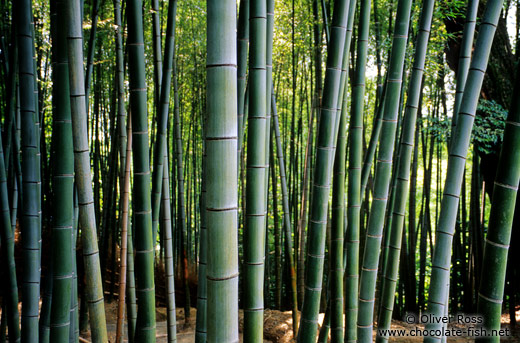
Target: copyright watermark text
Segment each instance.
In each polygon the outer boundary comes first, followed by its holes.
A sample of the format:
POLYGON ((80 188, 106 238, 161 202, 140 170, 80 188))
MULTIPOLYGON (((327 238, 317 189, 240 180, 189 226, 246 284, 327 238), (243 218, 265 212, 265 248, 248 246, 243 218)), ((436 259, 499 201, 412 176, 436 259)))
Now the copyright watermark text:
POLYGON ((408 313, 403 317, 404 323, 416 325, 413 329, 378 329, 377 335, 384 337, 472 337, 476 338, 481 337, 504 337, 511 336, 512 332, 509 328, 495 329, 490 329, 483 327, 484 321, 483 316, 461 314, 441 316, 436 316, 428 313, 420 314, 408 313))

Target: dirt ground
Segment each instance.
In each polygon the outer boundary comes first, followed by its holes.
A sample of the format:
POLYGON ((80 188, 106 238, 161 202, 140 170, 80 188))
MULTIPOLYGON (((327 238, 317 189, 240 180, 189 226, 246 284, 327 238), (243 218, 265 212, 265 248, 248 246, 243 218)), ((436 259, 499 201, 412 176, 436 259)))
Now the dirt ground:
MULTIPOLYGON (((292 327, 292 317, 290 311, 284 312, 266 309, 264 313, 264 343, 285 343, 294 342, 292 327)), ((184 309, 178 308, 176 313, 177 317, 177 342, 182 343, 190 343, 194 341, 196 309, 191 307, 189 324, 185 320, 184 309)), ((162 307, 157 309, 156 313, 157 327, 157 343, 162 343, 167 342, 166 325, 166 309, 162 307)), ((115 342, 116 311, 117 307, 116 302, 106 303, 106 308, 109 336, 109 342, 115 342)), ((423 341, 423 337, 391 337, 389 342, 418 343, 423 341)), ((401 329, 410 330, 416 327, 415 325, 393 320, 391 329, 401 329)), ((520 342, 520 330, 517 328, 510 337, 503 337, 500 342, 520 342)), ((447 342, 454 343, 459 343, 474 342, 475 340, 469 337, 458 337, 454 338, 448 338, 447 342)), ((505 314, 502 318, 502 328, 509 328, 509 317, 505 314)), ((239 317, 240 333, 243 329, 243 311, 240 310, 239 317)), ((81 336, 85 342, 90 342, 89 332, 81 336)), ((319 319, 321 325, 324 316, 321 313, 319 319)), ((240 334, 240 342, 242 342, 242 332, 240 334)), ((458 324, 457 327, 464 328, 458 324)), ((517 316, 520 317, 520 310, 517 316)))

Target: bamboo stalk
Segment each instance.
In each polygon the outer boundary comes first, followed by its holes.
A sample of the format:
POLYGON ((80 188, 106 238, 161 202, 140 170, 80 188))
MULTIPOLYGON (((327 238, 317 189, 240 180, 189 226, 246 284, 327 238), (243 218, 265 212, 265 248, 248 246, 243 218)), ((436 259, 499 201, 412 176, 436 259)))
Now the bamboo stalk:
MULTIPOLYGON (((417 111, 420 101, 421 89, 425 62, 434 6, 434 0, 423 0, 418 35, 416 41, 413 70, 411 75, 405 112, 403 121, 402 136, 399 146, 399 155, 395 191, 395 200, 391 210, 391 217, 390 240, 388 248, 388 255, 382 285, 380 308, 378 319, 378 333, 390 328, 395 298, 395 292, 400 256, 401 246, 408 193, 408 186, 410 174, 411 157, 414 146, 417 111)), ((376 343, 388 341, 388 336, 377 335, 376 343)))
POLYGON ((87 280, 86 295, 89 310, 89 314, 92 337, 95 342, 107 342, 107 336, 99 255, 93 194, 88 139, 87 135, 86 104, 84 84, 82 26, 80 1, 75 0, 66 2, 68 18, 68 36, 69 76, 72 117, 75 181, 78 192, 79 210, 79 225, 82 229, 82 238, 84 261, 86 268, 87 280))
POLYGON ((387 91, 384 101, 384 108, 381 129, 381 138, 376 165, 374 194, 366 232, 365 245, 359 286, 358 323, 357 338, 360 343, 372 342, 372 333, 375 299, 376 283, 385 213, 387 205, 391 174, 393 154, 397 128, 398 114, 405 54, 412 1, 408 0, 400 0, 397 7, 396 22, 390 59, 387 82, 387 91))
POLYGON ((122 212, 120 226, 121 224, 121 238, 120 261, 119 286, 118 295, 118 303, 116 331, 116 343, 120 343, 123 341, 124 333, 124 321, 125 299, 126 291, 127 269, 128 241, 128 224, 129 216, 128 212, 129 206, 130 184, 130 169, 132 146, 132 124, 130 116, 128 116, 127 135, 127 141, 125 161, 124 180, 122 197, 121 212, 122 212))
POLYGON ((238 342, 238 268, 237 215, 238 198, 237 183, 237 77, 236 65, 237 59, 235 38, 236 34, 236 2, 232 0, 209 0, 207 4, 208 19, 207 24, 207 115, 205 144, 207 157, 206 181, 207 261, 207 342, 238 342))
POLYGON ((316 164, 310 218, 311 223, 308 234, 308 246, 306 266, 305 292, 299 331, 298 336, 298 342, 312 342, 316 339, 319 302, 322 287, 325 246, 325 236, 332 164, 336 119, 340 77, 347 22, 348 0, 334 1, 334 14, 329 45, 329 51, 327 59, 327 70, 325 80, 324 98, 321 110, 316 155, 316 164))
POLYGON ((155 318, 154 252, 151 205, 148 121, 144 52, 144 44, 142 14, 142 0, 132 0, 127 2, 128 36, 128 43, 130 102, 132 125, 134 183, 132 201, 134 220, 135 247, 136 251, 135 262, 137 278, 136 282, 137 300, 138 307, 135 337, 135 342, 155 342, 156 327, 155 318))
POLYGON ((266 99, 266 38, 267 6, 266 1, 258 0, 250 0, 250 19, 249 100, 247 146, 246 201, 246 221, 243 240, 244 250, 244 335, 249 342, 261 342, 263 335, 263 322, 264 300, 263 288, 264 282, 264 273, 266 222, 266 203, 265 199, 267 163, 265 159, 267 122, 266 99))
MULTIPOLYGON (((438 317, 444 314, 449 289, 448 284, 450 275, 451 251, 463 175, 476 109, 485 72, 487 65, 492 44, 503 3, 503 0, 492 0, 487 2, 483 18, 479 28, 479 32, 465 86, 457 121, 456 129, 452 137, 448 162, 448 167, 438 223, 435 235, 435 245, 432 262, 432 272, 429 289, 428 312, 432 315, 438 317)), ((440 329, 443 324, 431 323, 426 325, 426 329, 440 329)), ((436 342, 439 338, 434 336, 425 338, 425 343, 436 342)))

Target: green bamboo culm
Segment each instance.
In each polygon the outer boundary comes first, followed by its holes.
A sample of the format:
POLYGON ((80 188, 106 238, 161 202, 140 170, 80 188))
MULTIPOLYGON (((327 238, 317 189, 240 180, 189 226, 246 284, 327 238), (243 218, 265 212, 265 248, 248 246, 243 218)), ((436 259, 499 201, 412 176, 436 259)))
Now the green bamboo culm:
POLYGON ((360 6, 357 45, 357 53, 352 92, 351 113, 349 127, 349 149, 347 201, 347 231, 345 245, 346 264, 345 269, 345 341, 354 343, 357 339, 357 323, 358 305, 357 301, 359 276, 359 246, 360 224, 361 188, 362 147, 364 102, 365 88, 365 74, 367 59, 369 27, 370 21, 370 0, 362 0, 360 6))
MULTIPOLYGON (((162 222, 164 235, 165 255, 166 290, 167 292, 167 331, 168 343, 172 343, 177 341, 176 334, 176 314, 175 295, 174 272, 174 265, 172 236, 172 227, 170 209, 170 196, 169 169, 167 149, 165 149, 164 162, 164 169, 162 187, 162 222)), ((166 139, 164 143, 166 146, 166 139)))
POLYGON ((266 100, 265 137, 265 146, 264 150, 265 154, 264 190, 264 208, 266 224, 266 229, 268 224, 267 214, 268 206, 269 174, 269 169, 271 138, 271 114, 272 110, 271 103, 272 99, 271 95, 273 86, 272 79, 272 58, 273 42, 274 16, 275 4, 274 0, 267 0, 266 3, 266 76, 266 91, 265 96, 266 100))
POLYGON ((129 120, 127 128, 128 132, 126 142, 125 154, 123 183, 121 189, 120 212, 120 229, 121 241, 120 266, 118 296, 118 304, 116 330, 116 343, 122 343, 124 336, 124 316, 127 275, 128 245, 129 200, 130 194, 130 177, 132 145, 132 141, 131 132, 132 128, 131 124, 131 120, 129 120))
POLYGON ((188 322, 190 317, 190 292, 188 283, 189 275, 187 250, 188 250, 187 238, 186 216, 185 193, 184 187, 185 183, 184 179, 183 154, 183 148, 181 132, 181 123, 179 107, 179 99, 178 97, 176 63, 174 59, 173 63, 174 87, 174 132, 177 176, 178 198, 177 196, 178 206, 178 215, 176 225, 180 232, 180 239, 182 278, 185 297, 189 301, 185 301, 184 307, 186 323, 188 322))
POLYGON ((297 338, 299 343, 310 342, 315 342, 318 328, 318 317, 320 298, 322 288, 325 247, 325 238, 332 164, 336 122, 339 87, 346 32, 348 7, 349 8, 348 0, 339 0, 334 2, 334 13, 330 40, 328 48, 327 65, 322 105, 320 109, 320 122, 317 143, 315 171, 311 202, 310 223, 308 234, 308 247, 306 265, 305 291, 299 332, 297 338))
POLYGON ((127 236, 127 292, 126 297, 127 307, 128 337, 128 341, 131 343, 135 342, 134 338, 135 336, 137 317, 137 303, 136 292, 134 260, 133 233, 134 227, 129 220, 127 231, 128 238, 127 236))
MULTIPOLYGON (((207 242, 207 342, 237 342, 239 338, 238 333, 238 247, 237 227, 238 197, 237 166, 237 72, 236 33, 236 0, 207 0, 208 19, 207 24, 207 103, 206 136, 206 206, 207 242)), ((261 192, 259 199, 263 199, 261 192)))
MULTIPOLYGON (((488 330, 494 330, 499 331, 501 327, 501 318, 508 254, 520 175, 520 68, 517 68, 515 87, 512 96, 512 102, 507 119, 494 187, 487 235, 485 240, 481 282, 479 290, 477 312, 483 316, 484 320, 483 326, 488 330)), ((500 342, 500 336, 483 337, 482 342, 496 343, 500 342)))
POLYGON ((412 0, 399 0, 397 10, 395 27, 389 65, 387 84, 387 90, 384 102, 384 108, 382 120, 381 133, 375 173, 374 188, 374 194, 366 234, 363 261, 360 275, 357 332, 359 343, 366 343, 372 342, 373 317, 375 301, 375 291, 385 214, 387 204, 391 174, 393 153, 397 128, 397 121, 407 39, 412 0))
POLYGON ((135 336, 134 341, 139 342, 155 342, 156 325, 155 320, 154 254, 152 226, 150 180, 150 173, 148 129, 147 96, 145 73, 142 10, 142 0, 131 0, 127 2, 128 40, 127 46, 128 56, 130 104, 132 123, 133 157, 133 172, 134 180, 132 201, 134 218, 135 253, 135 268, 137 276, 136 288, 138 309, 135 336))
MULTIPOLYGON (((152 31, 152 45, 154 69, 153 68, 154 76, 154 102, 156 111, 154 114, 156 118, 161 116, 161 102, 162 86, 164 78, 163 71, 164 63, 170 63, 166 59, 162 60, 162 31, 160 18, 161 14, 159 4, 159 0, 152 0, 151 3, 152 31)), ((167 50, 165 46, 165 56, 166 58, 167 50)), ((151 142, 156 142, 153 138, 158 139, 153 137, 151 142)), ((157 148, 156 144, 153 148, 157 148)), ((154 238, 156 233, 154 230, 154 238)), ((159 118, 157 122, 161 119, 159 118)))
POLYGON ((56 16, 53 23, 54 38, 53 51, 54 58, 53 77, 53 131, 52 139, 53 155, 60 159, 60 163, 53 164, 53 208, 52 253, 53 279, 51 313, 50 336, 50 342, 67 342, 69 338, 71 294, 72 288, 72 264, 77 262, 72 257, 72 241, 74 218, 73 198, 74 194, 74 161, 69 90, 69 79, 66 31, 57 28, 66 26, 65 3, 59 0, 56 3, 56 16))
POLYGON ((238 127, 238 159, 240 160, 242 149, 245 118, 244 114, 245 110, 246 86, 247 56, 249 39, 249 4, 250 0, 241 0, 240 2, 237 33, 237 83, 238 127))
POLYGON ((277 112, 276 98, 272 86, 271 93, 272 100, 271 102, 273 122, 276 144, 277 157, 279 165, 280 181, 282 189, 283 224, 285 236, 286 249, 288 253, 286 254, 289 261, 291 292, 291 299, 293 326, 293 332, 298 332, 298 309, 297 286, 297 278, 293 250, 292 228, 291 227, 288 193, 285 169, 285 165, 282 144, 280 136, 280 131, 279 118, 277 112))
POLYGON ((79 214, 79 225, 81 232, 85 268, 87 277, 86 292, 92 337, 93 342, 108 342, 107 336, 99 253, 97 238, 97 232, 92 185, 89 144, 87 133, 87 120, 84 83, 82 26, 81 13, 81 1, 77 0, 65 1, 67 20, 67 35, 69 66, 69 79, 74 158, 75 184, 78 192, 79 214))
MULTIPOLYGON (((399 145, 399 156, 397 168, 396 185, 394 192, 395 198, 391 214, 390 242, 388 248, 388 258, 384 272, 378 321, 378 334, 382 330, 390 329, 395 296, 395 292, 398 275, 399 263, 407 199, 410 174, 411 158, 414 146, 417 113, 420 100, 422 81, 434 6, 434 0, 423 0, 421 14, 415 48, 414 62, 409 84, 407 101, 404 115, 402 133, 399 145)), ((376 343, 388 342, 388 336, 377 335, 376 343)))
MULTIPOLYGON (((15 108, 17 91, 16 82, 16 72, 18 61, 16 44, 16 40, 13 41, 14 49, 10 56, 9 71, 9 78, 10 98, 8 103, 9 109, 8 115, 10 119, 8 127, 7 140, 4 155, 2 143, 0 146, 0 194, 1 226, 0 231, 6 266, 4 291, 9 295, 4 297, 3 303, 2 324, 7 326, 9 337, 9 342, 20 342, 20 332, 18 304, 19 298, 15 259, 15 239, 14 235, 16 228, 16 210, 18 201, 17 182, 15 177, 14 181, 12 195, 12 209, 10 209, 8 188, 7 183, 7 176, 8 170, 5 165, 9 163, 10 142, 14 140, 13 135, 8 132, 13 132, 15 117, 15 108), (13 221, 10 213, 14 213, 13 221)), ((16 6, 12 5, 12 16, 16 17, 16 6)), ((13 36, 16 34, 13 29, 13 36)), ((0 137, 0 142, 4 141, 0 137)), ((15 156, 14 152, 11 157, 15 156)))
MULTIPOLYGON (((78 285, 77 266, 77 262, 72 264, 72 282, 70 310, 69 340, 70 343, 74 343, 78 342, 79 338, 79 323, 78 300, 78 285)), ((76 252, 78 229, 79 210, 78 205, 78 197, 76 187, 74 187, 73 204, 73 227, 72 236, 71 251, 72 261, 77 261, 77 256, 76 252)))
POLYGON ((266 233, 265 214, 266 161, 265 142, 267 126, 266 119, 266 57, 267 9, 265 0, 250 0, 250 47, 249 70, 249 102, 247 148, 246 199, 244 240, 244 336, 248 342, 263 342, 263 322, 264 298, 263 291, 264 281, 265 237, 266 233))
MULTIPOLYGON (((202 210, 200 216, 201 221, 200 226, 199 258, 198 265, 198 275, 197 298, 197 312, 196 317, 195 340, 196 343, 205 343, 207 336, 207 282, 206 278, 207 258, 207 230, 206 211, 202 210)), ((206 207, 206 151, 205 144, 203 148, 202 167, 202 172, 201 197, 200 208, 205 209, 206 207)))
MULTIPOLYGON (((19 299, 17 274, 15 260, 15 243, 16 217, 16 210, 18 201, 17 182, 16 177, 14 180, 12 194, 12 208, 10 208, 7 180, 8 168, 6 168, 6 161, 9 165, 9 160, 10 142, 15 140, 12 134, 15 120, 17 92, 16 81, 17 78, 16 73, 18 61, 16 44, 16 39, 13 39, 13 48, 8 66, 9 82, 8 86, 10 90, 9 95, 7 116, 9 116, 9 125, 5 124, 8 131, 4 154, 4 145, 0 143, 0 199, 1 221, 0 234, 5 266, 4 273, 5 280, 4 286, 5 294, 2 306, 2 330, 1 335, 5 335, 5 328, 8 328, 9 342, 20 342, 20 332, 18 304, 19 299)), ((13 3, 12 10, 12 16, 16 17, 16 7, 13 3)), ((13 28, 13 38, 17 34, 13 28)), ((1 138, 0 134, 0 142, 4 142, 1 138)), ((16 156, 13 153, 11 157, 16 156)), ((5 340, 5 336, 1 337, 5 340)))
POLYGON ((338 134, 338 139, 333 169, 334 169, 333 191, 331 213, 331 245, 330 288, 331 334, 332 342, 343 342, 344 337, 343 326, 343 262, 344 228, 345 228, 344 215, 345 207, 344 202, 345 196, 344 192, 345 186, 345 168, 346 146, 346 111, 341 110, 338 134))
POLYGON ((7 262, 6 283, 5 289, 6 289, 8 296, 4 297, 3 306, 3 315, 2 322, 6 318, 9 336, 9 342, 20 342, 19 312, 18 311, 18 291, 15 260, 14 254, 15 250, 14 231, 11 225, 11 220, 9 206, 7 182, 3 148, 2 144, 0 144, 0 206, 2 213, 2 224, 1 233, 2 243, 5 247, 5 254, 7 262))
MULTIPOLYGON (((445 304, 449 290, 448 284, 450 276, 451 252, 460 195, 466 159, 475 115, 481 88, 488 62, 492 44, 503 3, 503 0, 489 0, 486 5, 485 11, 479 28, 478 35, 470 66, 455 130, 452 135, 446 180, 444 188, 439 217, 439 222, 436 229, 434 250, 432 264, 432 271, 429 290, 428 311, 431 315, 439 317, 445 314, 445 304)), ((431 323, 426 325, 426 329, 441 329, 442 323, 431 323)), ((439 337, 425 337, 425 343, 437 342, 439 337)))
POLYGON ((476 20, 479 2, 479 0, 468 0, 465 16, 465 21, 460 50, 458 63, 456 85, 456 90, 453 111, 451 132, 454 132, 457 123, 457 119, 463 95, 468 72, 471 60, 471 53, 473 48, 474 34, 476 24, 476 20))
POLYGON ((157 124, 157 131, 155 141, 155 146, 153 150, 154 156, 154 167, 152 177, 152 213, 153 241, 154 247, 157 240, 157 229, 158 225, 161 200, 161 193, 163 180, 164 160, 169 112, 172 66, 174 57, 175 35, 175 23, 177 0, 169 0, 168 10, 164 59, 161 72, 162 76, 160 95, 160 100, 157 124))
POLYGON ((39 208, 40 190, 38 186, 40 181, 39 146, 39 135, 36 129, 37 118, 35 88, 34 49, 34 41, 32 21, 32 0, 24 0, 17 2, 16 7, 18 12, 17 25, 17 38, 19 65, 19 83, 21 127, 22 169, 22 192, 23 196, 21 226, 23 267, 22 282, 22 297, 21 336, 22 342, 38 342, 39 338, 38 320, 39 314, 40 284, 41 246, 41 219, 39 215, 39 208))
MULTIPOLYGON (((343 108, 344 100, 344 95, 348 95, 347 89, 348 87, 348 71, 350 58, 350 49, 352 34, 353 24, 355 12, 356 0, 349 0, 347 4, 347 22, 345 35, 345 39, 343 47, 343 54, 340 78, 339 89, 336 108, 337 112, 335 126, 335 131, 334 142, 337 142, 338 138, 341 117, 343 108)), ((333 150, 336 151, 336 145, 333 150)), ((346 128, 346 122, 345 125, 346 128)))
MULTIPOLYGON (((207 339, 207 275, 206 271, 207 267, 207 237, 206 204, 206 150, 205 141, 203 141, 202 158, 202 177, 200 201, 200 208, 202 209, 200 212, 200 238, 199 245, 198 268, 197 303, 196 307, 197 309, 196 317, 195 338, 195 343, 205 343, 207 339)), ((178 100, 177 89, 176 91, 175 102, 178 108, 178 100)))
POLYGON ((367 150, 364 156, 363 161, 361 173, 361 187, 360 191, 361 195, 361 202, 365 201, 364 200, 365 194, 368 181, 371 171, 373 162, 381 131, 383 110, 385 105, 384 100, 385 102, 387 83, 385 81, 381 91, 381 100, 378 106, 374 123, 367 150))
POLYGON ((356 0, 349 0, 348 17, 344 48, 337 109, 338 112, 336 120, 338 122, 336 131, 337 143, 335 154, 333 170, 334 175, 333 182, 333 189, 331 213, 331 240, 330 277, 329 281, 330 289, 330 295, 327 310, 331 312, 328 317, 330 321, 330 329, 332 342, 344 342, 344 318, 343 314, 344 306, 344 264, 345 260, 344 237, 346 224, 345 209, 345 186, 346 150, 347 138, 346 134, 348 95, 347 89, 348 83, 348 74, 350 50, 350 45, 356 5, 356 0))
MULTIPOLYGON (((4 157, 3 144, 0 144, 0 192, 1 228, 1 238, 5 256, 7 265, 5 268, 5 294, 3 302, 2 321, 3 325, 7 324, 9 336, 9 342, 20 342, 19 312, 18 311, 18 289, 15 260, 15 250, 14 229, 16 228, 11 225, 11 214, 9 206, 9 202, 5 162, 4 157)), ((0 133, 0 142, 2 142, 2 138, 0 133)))

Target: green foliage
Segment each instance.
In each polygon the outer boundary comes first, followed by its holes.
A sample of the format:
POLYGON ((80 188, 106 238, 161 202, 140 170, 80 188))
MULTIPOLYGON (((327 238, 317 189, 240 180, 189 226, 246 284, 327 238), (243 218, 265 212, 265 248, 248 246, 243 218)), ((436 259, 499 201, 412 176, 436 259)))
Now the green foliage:
POLYGON ((442 118, 436 117, 428 117, 419 121, 422 122, 427 120, 427 124, 425 126, 421 124, 423 127, 423 131, 429 135, 435 136, 437 142, 446 142, 450 139, 451 122, 451 118, 446 116, 440 117, 442 118))
POLYGON ((505 122, 508 112, 499 104, 492 100, 490 101, 482 99, 479 103, 475 120, 475 126, 472 134, 472 138, 479 152, 489 154, 498 153, 501 145, 505 126, 505 122))

